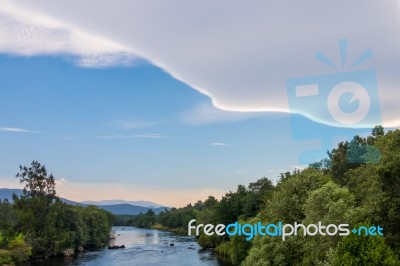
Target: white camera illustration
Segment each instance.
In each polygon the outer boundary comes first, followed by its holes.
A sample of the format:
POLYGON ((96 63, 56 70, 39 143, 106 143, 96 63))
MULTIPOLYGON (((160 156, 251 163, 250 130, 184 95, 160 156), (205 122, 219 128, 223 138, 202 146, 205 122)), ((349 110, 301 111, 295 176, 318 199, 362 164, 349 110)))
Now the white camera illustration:
POLYGON ((287 91, 289 104, 289 108, 292 113, 301 113, 306 114, 318 121, 322 121, 333 126, 344 127, 365 127, 379 124, 381 120, 380 115, 376 74, 374 70, 362 70, 360 71, 343 72, 337 73, 310 77, 306 77, 291 79, 287 81, 287 91))

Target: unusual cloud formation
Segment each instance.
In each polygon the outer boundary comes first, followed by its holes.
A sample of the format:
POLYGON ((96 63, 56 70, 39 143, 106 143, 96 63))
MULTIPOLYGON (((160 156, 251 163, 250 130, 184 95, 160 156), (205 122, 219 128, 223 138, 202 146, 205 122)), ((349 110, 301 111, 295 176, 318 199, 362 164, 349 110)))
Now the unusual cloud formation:
MULTIPOLYGON (((359 107, 361 111, 356 118, 362 117, 371 104, 376 114, 377 96, 372 93, 365 106, 365 94, 358 88, 338 89, 333 96, 320 92, 324 88, 306 87, 306 95, 319 96, 304 104, 288 106, 287 81, 296 78, 370 69, 375 69, 383 124, 387 127, 400 126, 399 84, 400 52, 400 9, 398 1, 342 0, 328 2, 315 0, 297 1, 241 1, 237 2, 208 0, 195 2, 180 0, 152 1, 145 0, 87 1, 72 0, 63 2, 48 0, 15 0, 3 2, 0 8, 2 19, 0 51, 20 54, 67 53, 79 56, 81 65, 96 65, 99 58, 105 57, 105 65, 125 60, 130 61, 133 54, 143 57, 194 88, 211 97, 214 105, 220 109, 239 112, 260 111, 297 112, 316 121, 337 126, 367 126, 379 122, 379 116, 367 121, 351 118, 347 116, 359 107), (356 66, 351 67, 368 48, 373 53, 372 57, 356 66), (339 50, 338 39, 348 39, 348 45, 339 50), (327 119, 327 109, 332 114, 344 116, 340 119, 327 119), (328 97, 335 101, 330 107, 328 97), (314 58, 319 50, 319 61, 314 58), (32 47, 27 49, 26 41, 32 47)), ((365 85, 374 88, 375 77, 365 85)))
POLYGON ((0 8, 0 52, 27 56, 40 55, 47 55, 62 54, 76 57, 78 65, 89 67, 102 67, 114 65, 130 65, 135 58, 132 51, 125 47, 107 39, 91 34, 86 33, 70 25, 40 14, 25 11, 21 8, 4 2, 0 8))
POLYGON ((0 127, 0 132, 4 132, 19 133, 42 133, 44 132, 31 130, 20 128, 3 127, 0 127))

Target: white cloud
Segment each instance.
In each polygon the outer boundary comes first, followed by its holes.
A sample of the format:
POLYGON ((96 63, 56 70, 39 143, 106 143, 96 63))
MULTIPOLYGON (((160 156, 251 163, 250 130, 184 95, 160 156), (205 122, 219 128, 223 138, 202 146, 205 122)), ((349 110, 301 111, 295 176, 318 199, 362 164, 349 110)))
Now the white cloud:
POLYGON ((55 182, 56 186, 59 187, 63 186, 64 184, 68 183, 68 180, 65 178, 58 178, 60 179, 56 179, 55 182))
POLYGON ((0 10, 0 52, 27 56, 42 55, 52 55, 52 54, 73 56, 77 59, 76 63, 81 66, 90 67, 102 67, 114 65, 128 65, 132 64, 135 58, 134 53, 129 49, 108 39, 84 32, 67 24, 40 14, 27 12, 9 3, 2 3, 0 10))
POLYGON ((234 122, 240 121, 257 117, 266 116, 266 112, 244 112, 226 111, 219 109, 215 107, 210 103, 201 103, 190 110, 183 114, 183 121, 190 124, 197 125, 201 125, 205 124, 234 122))
MULTIPOLYGON (((99 0, 95 2, 74 0, 59 2, 48 0, 15 0, 3 1, 0 9, 3 14, 1 34, 1 51, 21 54, 62 53, 79 55, 81 64, 97 64, 83 58, 96 58, 100 55, 112 55, 113 60, 105 59, 114 63, 115 55, 135 54, 150 61, 197 90, 211 97, 213 104, 220 109, 240 112, 261 111, 289 112, 286 90, 286 81, 290 78, 331 74, 343 71, 332 69, 313 58, 318 50, 329 56, 335 64, 340 65, 340 58, 336 40, 344 38, 349 39, 347 63, 354 62, 361 53, 368 49, 373 50, 374 56, 359 66, 345 71, 371 68, 376 69, 379 88, 379 98, 384 126, 400 126, 399 116, 400 107, 398 103, 400 78, 398 71, 400 67, 400 11, 398 1, 341 0, 329 2, 314 0, 283 2, 272 1, 213 1, 209 0, 196 2, 177 0, 155 1, 140 0, 136 1, 121 0, 111 1, 99 0), (4 13, 9 15, 5 20, 4 13)), ((319 99, 312 110, 305 105, 293 110, 319 122, 328 123, 318 108, 326 105, 326 99, 319 99)))
POLYGON ((134 136, 137 138, 158 138, 156 139, 163 138, 167 138, 161 134, 152 133, 148 133, 146 134, 139 134, 134 136))
POLYGON ((44 132, 31 130, 20 128, 6 127, 2 127, 1 126, 0 131, 4 132, 21 133, 42 133, 44 132))
POLYGON ((145 133, 145 134, 127 135, 118 135, 100 136, 96 138, 101 139, 105 139, 103 140, 110 139, 121 139, 138 138, 143 138, 158 139, 162 139, 167 138, 161 134, 153 133, 145 133))
POLYGON ((224 143, 218 142, 214 142, 209 144, 212 146, 230 146, 232 145, 224 143))
POLYGON ((298 170, 303 170, 307 168, 309 166, 307 165, 294 165, 289 167, 293 168, 291 169, 298 170))
POLYGON ((159 124, 161 122, 157 121, 153 121, 137 120, 125 120, 127 121, 122 121, 118 122, 118 127, 122 129, 130 129, 147 128, 152 127, 159 124))

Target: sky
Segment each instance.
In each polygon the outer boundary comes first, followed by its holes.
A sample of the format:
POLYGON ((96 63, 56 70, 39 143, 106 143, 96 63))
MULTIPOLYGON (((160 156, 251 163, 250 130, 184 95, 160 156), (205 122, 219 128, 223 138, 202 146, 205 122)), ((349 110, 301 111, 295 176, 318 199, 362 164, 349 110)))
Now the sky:
POLYGON ((33 160, 39 160, 56 177, 58 195, 75 201, 108 199, 149 200, 170 206, 182 206, 213 195, 219 198, 226 192, 265 176, 276 182, 282 172, 290 171, 326 157, 326 151, 356 134, 366 136, 374 125, 382 124, 387 128, 397 128, 400 123, 397 86, 399 77, 396 72, 400 59, 399 17, 400 7, 398 1, 356 1, 338 1, 330 5, 311 1, 301 4, 292 1, 289 6, 271 1, 255 1, 251 4, 241 1, 235 4, 177 1, 71 1, 60 3, 45 0, 31 1, 3 1, 0 10, 0 180, 0 187, 21 187, 15 176, 19 165, 27 165, 33 160))

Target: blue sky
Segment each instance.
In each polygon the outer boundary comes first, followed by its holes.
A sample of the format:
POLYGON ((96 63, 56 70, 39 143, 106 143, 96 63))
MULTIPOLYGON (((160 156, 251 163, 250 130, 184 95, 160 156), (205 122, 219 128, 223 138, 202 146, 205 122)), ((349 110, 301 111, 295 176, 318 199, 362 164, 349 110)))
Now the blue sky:
MULTIPOLYGON (((311 140, 335 128, 323 126, 301 117, 282 113, 256 113, 246 116, 240 113, 219 111, 211 105, 210 98, 201 94, 154 66, 144 61, 129 67, 87 68, 76 66, 66 57, 19 57, 3 55, 0 59, 0 114, 1 180, 4 185, 11 184, 20 164, 28 164, 34 159, 44 163, 55 176, 69 184, 92 184, 94 191, 97 184, 117 184, 122 187, 143 186, 150 190, 154 187, 177 191, 189 189, 206 192, 213 188, 218 195, 242 184, 246 184, 264 176, 276 180, 280 172, 293 170, 299 163, 299 153, 312 147, 313 142, 305 143, 294 140, 292 125, 293 119, 308 132, 315 130, 324 130, 313 134, 308 134, 311 140)), ((60 194, 76 200, 119 197, 117 191, 109 191, 107 195, 98 195, 83 191, 74 198, 60 187, 60 194)), ((149 195, 143 200, 156 200, 162 203, 172 203, 167 199, 162 200, 155 195, 149 195)), ((323 158, 326 150, 319 150, 315 158, 323 158)), ((136 196, 132 190, 132 200, 136 196)))
POLYGON ((266 115, 261 117, 226 121, 214 121, 212 116, 207 123, 207 117, 214 114, 203 113, 204 119, 199 122, 195 116, 191 122, 190 114, 196 106, 208 105, 212 108, 209 97, 200 94, 157 68, 145 63, 134 67, 97 69, 77 67, 62 58, 42 57, 28 58, 1 56, 1 98, 2 128, 14 127, 36 132, 2 132, 2 145, 7 168, 3 175, 14 174, 17 165, 35 159, 60 168, 58 175, 68 176, 71 181, 85 180, 92 182, 129 182, 149 185, 158 184, 163 186, 180 187, 190 186, 203 187, 211 186, 225 188, 235 186, 242 178, 244 183, 272 170, 283 170, 285 165, 274 160, 277 154, 272 155, 270 150, 277 150, 285 141, 277 145, 276 138, 284 133, 290 138, 286 115, 266 115), (243 178, 243 172, 256 176, 243 178))

